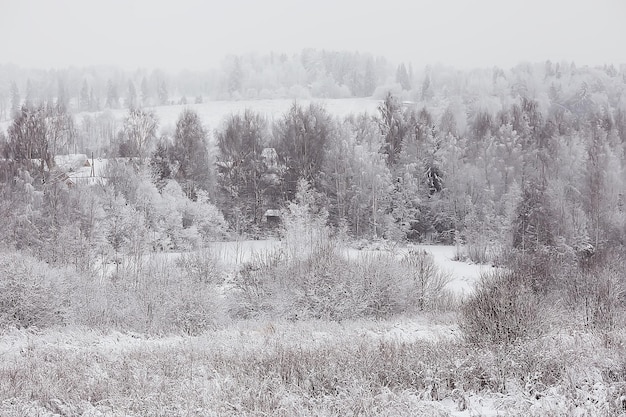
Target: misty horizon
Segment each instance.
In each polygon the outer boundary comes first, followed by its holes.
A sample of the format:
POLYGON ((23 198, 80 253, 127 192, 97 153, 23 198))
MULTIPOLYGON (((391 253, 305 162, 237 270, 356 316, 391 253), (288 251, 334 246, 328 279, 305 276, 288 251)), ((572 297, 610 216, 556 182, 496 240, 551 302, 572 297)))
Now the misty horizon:
POLYGON ((615 0, 553 2, 498 2, 490 0, 468 3, 456 0, 411 2, 393 1, 385 3, 364 2, 335 4, 325 0, 314 5, 296 1, 274 0, 260 4, 245 0, 220 4, 188 0, 175 4, 138 0, 129 4, 117 0, 105 3, 64 0, 53 2, 28 0, 5 5, 0 21, 0 39, 5 39, 0 63, 12 63, 21 67, 46 69, 51 68, 115 66, 126 70, 159 68, 169 72, 186 70, 201 71, 219 67, 227 56, 271 53, 292 55, 307 48, 336 51, 352 51, 384 57, 394 64, 403 62, 419 68, 429 65, 441 65, 464 69, 494 67, 509 68, 524 62, 565 61, 591 66, 626 63, 620 44, 626 37, 626 29, 620 20, 626 13, 626 3, 615 0))

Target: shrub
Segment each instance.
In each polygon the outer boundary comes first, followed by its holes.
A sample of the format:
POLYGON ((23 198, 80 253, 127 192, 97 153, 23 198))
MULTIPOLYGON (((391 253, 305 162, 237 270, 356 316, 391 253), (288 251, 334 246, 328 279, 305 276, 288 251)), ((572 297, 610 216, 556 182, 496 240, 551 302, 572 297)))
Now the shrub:
POLYGON ((222 300, 214 287, 208 286, 202 283, 196 283, 187 281, 183 283, 178 291, 174 294, 166 305, 157 306, 160 321, 159 325, 162 327, 169 325, 173 329, 177 330, 189 335, 197 335, 211 329, 215 329, 225 322, 225 309, 222 300))
POLYGON ((284 252, 281 250, 274 250, 261 253, 254 253, 250 261, 244 262, 242 266, 235 276, 233 282, 233 295, 234 301, 231 313, 237 317, 247 318, 267 313, 273 308, 269 302, 270 298, 270 287, 275 281, 275 272, 279 266, 283 261, 284 252))
POLYGON ((419 310, 431 309, 445 294, 445 288, 451 279, 450 275, 439 270, 432 256, 424 250, 418 251, 412 250, 403 256, 402 263, 406 268, 412 283, 412 291, 411 296, 416 302, 419 310))
POLYGON ((425 252, 410 252, 399 262, 394 254, 384 251, 362 253, 355 259, 348 258, 336 241, 327 240, 309 248, 308 253, 297 257, 289 256, 282 250, 256 257, 241 268, 234 281, 234 303, 237 307, 232 312, 238 317, 248 317, 266 315, 295 319, 309 318, 339 320, 364 317, 386 317, 416 309, 423 310, 434 309, 442 303, 447 293, 444 288, 450 278, 438 270, 431 256, 425 252))
POLYGON ((390 253, 382 252, 365 254, 355 260, 352 269, 354 273, 353 279, 361 288, 361 294, 365 307, 364 316, 377 317, 386 317, 409 310, 414 305, 415 299, 411 296, 414 292, 410 276, 402 264, 398 262, 395 256, 390 253))
POLYGON ((0 258, 0 328, 7 327, 16 327, 20 328, 37 327, 43 328, 64 323, 66 314, 66 307, 63 271, 51 268, 46 264, 28 256, 19 254, 4 254, 0 258))
POLYGON ((189 253, 183 253, 176 261, 176 266, 181 270, 183 274, 191 279, 191 281, 196 282, 212 284, 218 284, 223 281, 223 277, 217 256, 207 248, 189 253))
POLYGON ((615 330, 618 323, 621 322, 620 318, 623 318, 626 294, 624 270, 625 265, 622 261, 621 263, 605 265, 596 269, 590 273, 584 273, 583 277, 586 284, 585 286, 587 290, 583 297, 583 303, 585 310, 585 324, 590 326, 599 330, 608 331, 615 330))
POLYGON ((510 344, 522 339, 537 335, 542 329, 542 318, 539 305, 539 298, 527 285, 524 278, 513 272, 500 270, 488 275, 484 275, 476 286, 475 291, 463 304, 461 308, 460 326, 466 338, 469 342, 481 345, 500 344, 510 344))

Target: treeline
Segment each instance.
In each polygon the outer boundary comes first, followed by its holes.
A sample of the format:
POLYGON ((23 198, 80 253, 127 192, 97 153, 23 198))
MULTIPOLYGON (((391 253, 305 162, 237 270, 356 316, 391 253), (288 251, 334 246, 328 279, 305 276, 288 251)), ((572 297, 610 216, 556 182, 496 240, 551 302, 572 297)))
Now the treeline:
POLYGON ((306 49, 300 53, 291 55, 282 54, 227 56, 219 67, 204 71, 185 70, 174 73, 156 69, 152 70, 140 69, 129 71, 114 67, 97 67, 44 70, 25 69, 14 65, 0 65, 0 120, 10 119, 24 105, 59 101, 73 112, 89 112, 110 109, 198 103, 207 98, 216 99, 236 99, 311 98, 370 97, 377 87, 393 79, 393 68, 384 58, 353 52, 340 52, 306 49))

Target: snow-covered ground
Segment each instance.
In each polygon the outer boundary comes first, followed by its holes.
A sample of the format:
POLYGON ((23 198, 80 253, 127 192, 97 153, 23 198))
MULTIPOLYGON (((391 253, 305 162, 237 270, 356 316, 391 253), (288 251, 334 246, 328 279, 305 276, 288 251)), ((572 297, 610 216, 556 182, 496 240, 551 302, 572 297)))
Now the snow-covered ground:
MULTIPOLYGON (((296 99, 239 100, 227 101, 208 101, 198 104, 160 106, 147 109, 154 111, 159 120, 160 128, 174 127, 181 113, 185 109, 194 110, 208 129, 214 129, 220 126, 224 118, 232 114, 239 114, 249 109, 261 114, 271 121, 279 119, 296 102, 302 106, 307 106, 313 102, 322 104, 330 114, 342 118, 349 115, 365 112, 374 115, 381 101, 369 98, 349 98, 347 99, 296 99)), ((122 119, 129 113, 127 109, 110 110, 115 118, 122 119)), ((75 116, 79 122, 83 115, 89 113, 79 113, 75 116)))
MULTIPOLYGON (((208 101, 198 104, 159 106, 146 109, 153 111, 158 118, 160 128, 173 129, 182 111, 187 108, 197 112, 205 127, 211 131, 219 127, 228 115, 243 113, 247 108, 264 116, 270 121, 279 119, 292 105, 294 101, 303 106, 307 106, 312 102, 322 104, 330 114, 340 118, 353 114, 357 114, 365 112, 372 115, 376 114, 380 100, 369 98, 348 98, 346 99, 276 99, 254 100, 208 101)), ((111 112, 113 117, 121 121, 128 113, 128 109, 105 110, 111 112)), ((75 120, 79 125, 84 115, 94 115, 102 112, 80 112, 75 114, 75 120)), ((0 121, 0 131, 7 131, 11 120, 0 121)))

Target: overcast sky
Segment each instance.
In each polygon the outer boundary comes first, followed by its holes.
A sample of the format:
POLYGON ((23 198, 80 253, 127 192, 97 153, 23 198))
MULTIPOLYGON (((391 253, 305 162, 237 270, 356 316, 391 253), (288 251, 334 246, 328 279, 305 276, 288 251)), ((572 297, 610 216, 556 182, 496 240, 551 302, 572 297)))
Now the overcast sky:
POLYGON ((293 53, 307 47, 368 52, 387 57, 394 63, 411 62, 417 66, 440 63, 461 67, 492 66, 510 67, 522 61, 573 60, 578 64, 626 63, 626 0, 342 0, 171 0, 0 0, 0 62, 41 68, 109 64, 128 68, 203 69, 217 66, 226 54, 281 52, 293 53))

